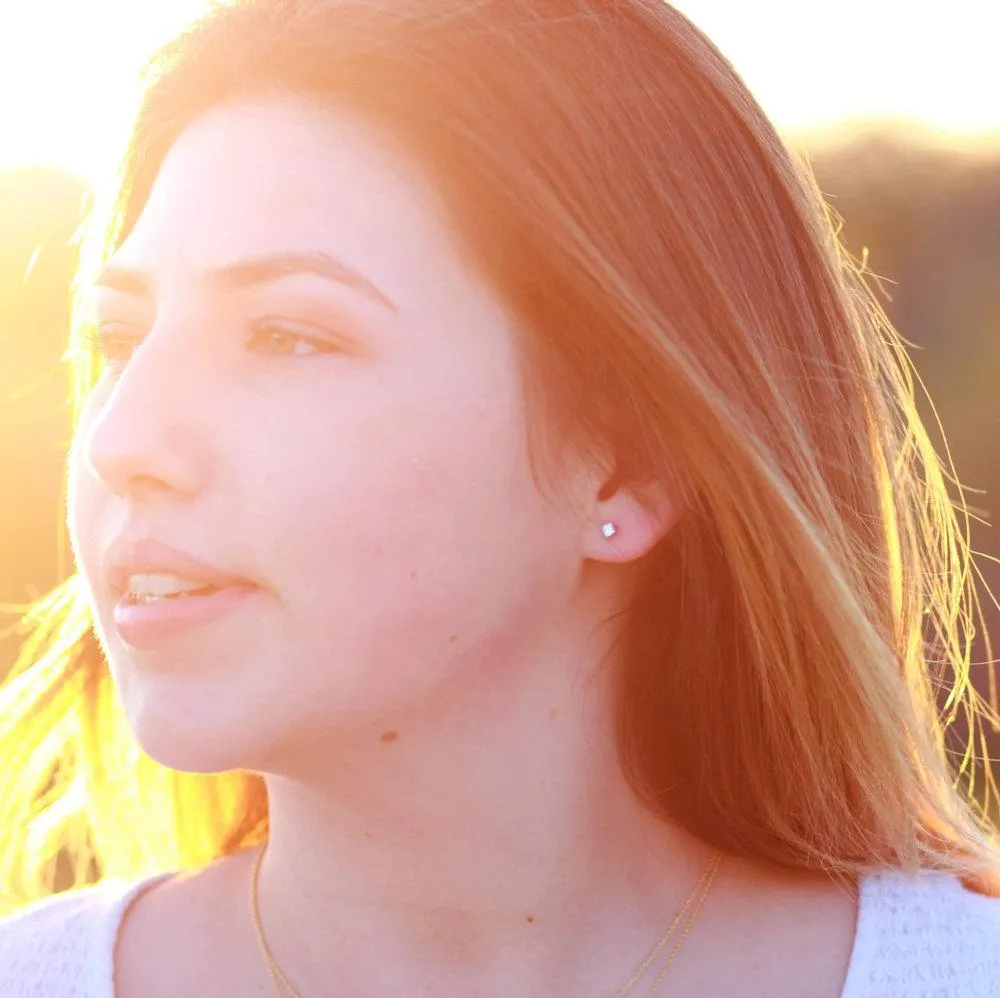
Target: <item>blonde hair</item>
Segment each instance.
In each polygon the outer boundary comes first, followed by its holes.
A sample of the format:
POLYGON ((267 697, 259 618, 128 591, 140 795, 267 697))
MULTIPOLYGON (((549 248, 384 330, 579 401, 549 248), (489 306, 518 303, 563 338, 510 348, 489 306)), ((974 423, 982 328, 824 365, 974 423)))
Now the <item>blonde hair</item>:
MULTIPOLYGON (((537 438, 614 455, 618 479, 640 487, 675 477, 688 513, 644 561, 619 651, 618 730, 622 772, 648 808, 726 851, 846 877, 883 867, 949 869, 983 885, 1000 864, 990 828, 968 793, 975 741, 989 712, 969 682, 969 656, 978 606, 961 495, 953 506, 946 481, 955 474, 937 456, 916 410, 913 366, 859 266, 847 255, 807 168, 791 155, 729 64, 694 26, 661 0, 250 0, 221 8, 158 53, 127 155, 108 250, 128 235, 172 140, 201 111, 231 99, 276 91, 356 107, 428 167, 471 257, 507 302, 523 340, 526 394, 537 438), (970 751, 954 775, 944 752, 944 728, 962 712, 970 728, 970 751)), ((82 582, 73 577, 30 611, 33 634, 0 694, 0 889, 21 900, 52 890, 57 857, 69 863, 68 883, 198 866, 267 835, 267 806, 262 781, 249 773, 198 775, 169 771, 144 755, 131 737, 94 636, 82 582)), ((78 395, 84 397, 94 375, 89 357, 80 355, 78 395)))

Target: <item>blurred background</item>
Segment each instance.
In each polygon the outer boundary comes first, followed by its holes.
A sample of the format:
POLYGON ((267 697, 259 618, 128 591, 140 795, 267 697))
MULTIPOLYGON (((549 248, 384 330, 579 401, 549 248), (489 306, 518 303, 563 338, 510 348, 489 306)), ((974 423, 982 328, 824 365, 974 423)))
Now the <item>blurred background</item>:
MULTIPOLYGON (((808 158, 826 198, 843 221, 842 239, 882 280, 885 309, 912 347, 915 362, 932 398, 959 476, 975 514, 971 535, 987 585, 1000 594, 1000 532, 992 525, 1000 510, 1000 118, 1000 4, 995 0, 951 0, 946 6, 894 0, 840 0, 835 4, 790 0, 679 0, 675 2, 728 56, 792 146, 808 158)), ((0 13, 0 476, 0 676, 17 651, 17 610, 71 572, 61 522, 62 468, 69 430, 66 374, 60 361, 67 334, 70 283, 77 252, 75 237, 88 205, 113 169, 135 101, 138 71, 151 47, 202 9, 204 0, 34 0, 29 4, 5 4, 0 13)), ((981 591, 992 639, 1000 648, 1000 613, 981 591)), ((986 692, 986 665, 978 665, 974 677, 986 692)), ((986 658, 981 635, 973 658, 986 658)), ((991 754, 1000 757, 1000 741, 994 733, 991 754)))

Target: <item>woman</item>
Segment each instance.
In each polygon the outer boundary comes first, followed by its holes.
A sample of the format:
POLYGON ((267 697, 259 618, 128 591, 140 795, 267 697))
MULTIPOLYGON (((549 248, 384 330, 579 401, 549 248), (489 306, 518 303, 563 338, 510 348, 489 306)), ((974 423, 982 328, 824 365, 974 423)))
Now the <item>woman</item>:
POLYGON ((819 197, 724 58, 683 17, 659 0, 254 0, 221 9, 160 53, 135 127, 106 251, 76 337, 83 404, 70 462, 70 532, 80 573, 35 612, 40 628, 3 692, 5 891, 32 904, 0 925, 0 995, 439 995, 887 996, 1000 994, 998 852, 985 821, 953 786, 931 693, 950 681, 949 715, 984 716, 968 685, 969 555, 944 485, 945 474, 918 419, 901 343, 835 238, 819 197), (78 889, 49 898, 57 854, 78 889))

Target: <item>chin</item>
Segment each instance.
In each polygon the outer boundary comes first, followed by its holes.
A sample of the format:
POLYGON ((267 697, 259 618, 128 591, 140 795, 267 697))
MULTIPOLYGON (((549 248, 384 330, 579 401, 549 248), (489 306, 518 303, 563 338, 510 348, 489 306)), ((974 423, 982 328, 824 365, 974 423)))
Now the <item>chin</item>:
POLYGON ((169 769, 185 773, 212 774, 248 768, 247 757, 253 754, 251 747, 234 744, 219 732, 212 733, 203 729, 193 730, 190 718, 179 720, 165 717, 155 718, 144 717, 140 720, 129 719, 129 726, 138 745, 149 758, 169 769))
POLYGON ((195 690, 164 690, 162 684, 137 681, 134 675, 119 687, 119 695, 128 727, 141 750, 153 760, 170 769, 183 772, 208 774, 248 768, 261 754, 261 733, 260 716, 253 717, 243 704, 236 703, 233 697, 221 702, 198 696, 195 690))

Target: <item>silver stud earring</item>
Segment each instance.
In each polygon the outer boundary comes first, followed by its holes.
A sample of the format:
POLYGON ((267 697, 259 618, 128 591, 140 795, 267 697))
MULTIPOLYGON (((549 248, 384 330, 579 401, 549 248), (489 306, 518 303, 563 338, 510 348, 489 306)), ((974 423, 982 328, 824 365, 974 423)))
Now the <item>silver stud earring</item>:
POLYGON ((605 538, 610 539, 617 533, 617 527, 611 522, 607 522, 602 525, 602 532, 605 538))

